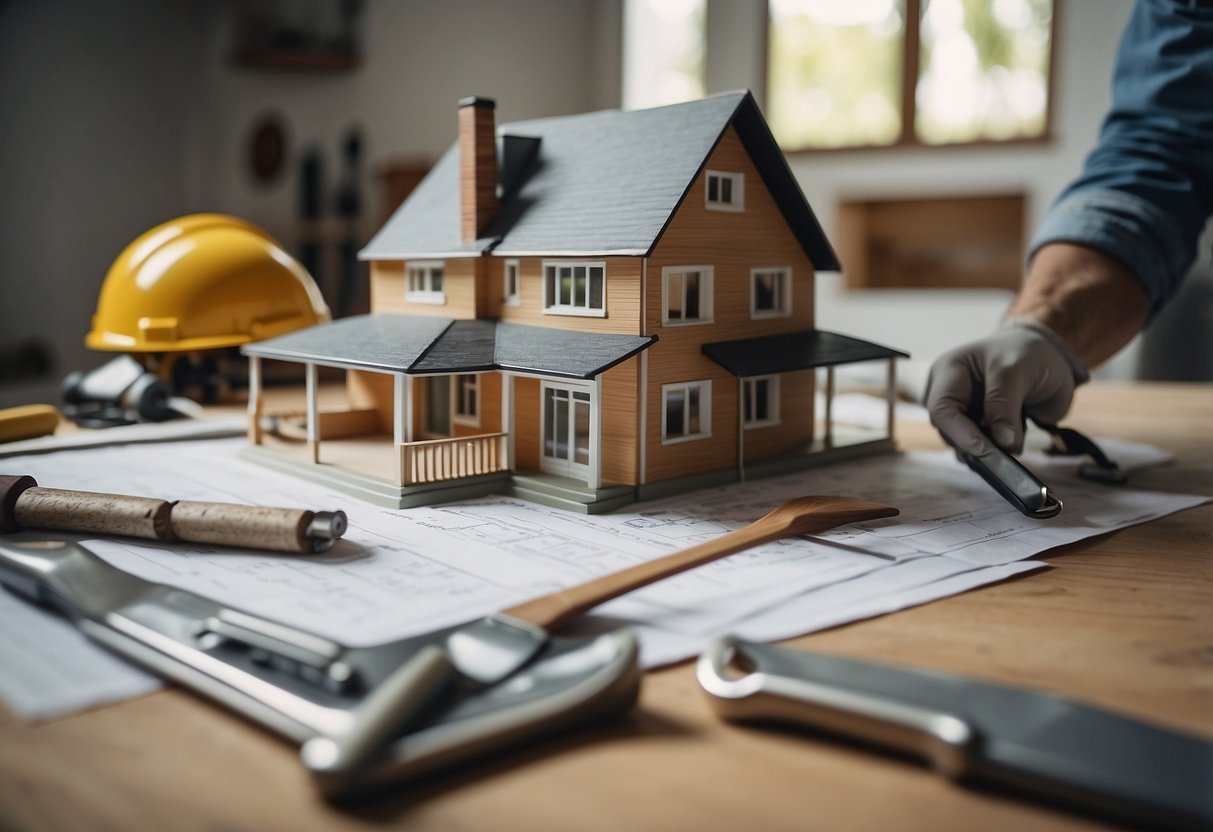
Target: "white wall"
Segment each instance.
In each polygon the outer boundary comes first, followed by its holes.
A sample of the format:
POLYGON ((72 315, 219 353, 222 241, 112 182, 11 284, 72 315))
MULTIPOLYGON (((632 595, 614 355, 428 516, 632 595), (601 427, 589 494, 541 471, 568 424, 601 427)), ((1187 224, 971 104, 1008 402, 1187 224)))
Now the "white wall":
POLYGON ((189 117, 195 95, 192 69, 200 55, 201 39, 196 35, 197 4, 178 2, 95 3, 87 0, 0 4, 0 343, 8 345, 32 336, 45 336, 58 354, 59 365, 55 380, 0 387, 0 405, 57 400, 57 381, 67 370, 101 362, 83 346, 100 283, 114 256, 141 231, 189 208, 184 171, 189 117))

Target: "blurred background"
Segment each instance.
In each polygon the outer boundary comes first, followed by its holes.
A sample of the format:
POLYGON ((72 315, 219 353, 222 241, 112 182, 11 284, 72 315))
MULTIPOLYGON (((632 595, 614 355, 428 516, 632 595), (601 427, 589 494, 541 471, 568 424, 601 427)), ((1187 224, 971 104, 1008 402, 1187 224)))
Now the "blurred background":
MULTIPOLYGON (((56 400, 58 383, 69 370, 93 368, 107 359, 82 345, 102 279, 117 254, 140 233, 170 218, 200 210, 236 214, 266 228, 310 269, 337 314, 366 312, 366 279, 351 258, 455 138, 457 99, 472 94, 496 99, 498 123, 607 108, 655 106, 733 89, 752 89, 845 268, 817 278, 817 326, 908 349, 914 356, 901 373, 908 396, 917 394, 930 361, 943 350, 995 327, 1019 279, 1025 242, 1052 199, 1081 166, 1108 103, 1111 60, 1132 0, 226 0, 113 0, 0 0, 0 406, 56 400)), ((1170 314, 1186 319, 1156 327, 1100 371, 1104 377, 1211 378, 1209 245, 1198 276, 1170 314)))

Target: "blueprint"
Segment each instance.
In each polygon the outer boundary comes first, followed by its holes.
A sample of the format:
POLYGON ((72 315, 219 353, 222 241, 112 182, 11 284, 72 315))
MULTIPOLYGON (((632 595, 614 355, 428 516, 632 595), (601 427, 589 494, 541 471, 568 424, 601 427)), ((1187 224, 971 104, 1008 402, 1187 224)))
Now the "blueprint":
MULTIPOLYGON (((307 556, 125 540, 88 541, 88 548, 120 568, 149 580, 180 587, 351 645, 372 645, 464 621, 700 542, 752 521, 786 499, 807 494, 844 494, 897 506, 900 517, 849 526, 809 538, 784 540, 740 553, 612 601, 578 624, 583 628, 628 625, 637 630, 646 667, 693 657, 712 637, 728 632, 759 640, 782 638, 921 603, 1044 566, 1028 559, 1050 548, 1199 504, 1206 498, 1094 486, 1064 474, 1070 460, 1047 477, 1067 505, 1059 519, 1029 521, 1002 500, 945 451, 891 455, 644 503, 608 515, 586 516, 501 496, 402 511, 384 509, 325 488, 263 469, 239 458, 242 438, 55 451, 0 460, 3 472, 32 474, 42 486, 346 511, 351 523, 346 537, 327 554, 307 556)), ((3 677, 31 671, 31 662, 63 663, 65 651, 94 649, 81 644, 0 664, 0 694, 10 699, 3 677)), ((0 629, 24 627, 19 618, 46 614, 11 602, 0 607, 0 629)), ((97 671, 97 702, 124 695, 105 672, 97 671)), ((74 697, 62 709, 80 708, 85 681, 76 680, 74 697)), ((1149 462, 1159 456, 1137 446, 1138 455, 1149 462)), ((44 701, 36 716, 56 712, 44 701)))

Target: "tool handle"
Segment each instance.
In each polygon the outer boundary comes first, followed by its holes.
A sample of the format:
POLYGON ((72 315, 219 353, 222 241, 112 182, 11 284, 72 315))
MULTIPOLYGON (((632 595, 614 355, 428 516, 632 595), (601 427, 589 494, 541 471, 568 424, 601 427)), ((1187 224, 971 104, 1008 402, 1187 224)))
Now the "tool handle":
POLYGON ((33 477, 0 475, 0 534, 32 528, 106 535, 121 535, 161 541, 181 541, 304 553, 325 551, 345 532, 348 523, 343 512, 323 512, 195 501, 171 502, 153 498, 38 487, 33 477))
POLYGON ((550 629, 604 602, 652 583, 743 550, 787 537, 824 531, 841 525, 893 516, 899 512, 893 508, 843 497, 802 497, 784 504, 750 525, 697 545, 524 603, 502 611, 504 615, 550 629))

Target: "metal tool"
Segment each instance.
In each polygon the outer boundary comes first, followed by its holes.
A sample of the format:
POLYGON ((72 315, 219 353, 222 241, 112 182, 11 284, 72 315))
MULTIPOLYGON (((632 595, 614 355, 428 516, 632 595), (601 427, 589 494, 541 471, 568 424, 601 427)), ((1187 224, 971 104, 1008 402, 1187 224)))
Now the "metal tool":
POLYGON ((74 543, 17 544, 0 540, 0 581, 32 600, 56 606, 72 617, 89 636, 148 667, 220 701, 303 744, 302 757, 324 794, 339 796, 436 768, 593 717, 625 709, 635 698, 639 677, 635 637, 623 630, 591 638, 567 639, 550 635, 547 630, 613 597, 732 553, 781 538, 898 514, 896 508, 840 497, 806 497, 784 504, 753 524, 694 547, 521 604, 484 619, 374 648, 346 648, 327 639, 226 607, 195 594, 150 583, 121 572, 74 543))
POLYGON ((1156 828, 1213 829, 1213 744, 1049 694, 981 682, 949 674, 863 662, 725 638, 714 642, 699 659, 697 677, 719 714, 729 720, 788 722, 925 758, 941 773, 956 780, 991 783, 1030 796, 1156 828))
MULTIPOLYGON (((813 496, 790 500, 747 526, 698 545, 524 603, 454 629, 443 640, 445 654, 464 687, 494 685, 527 664, 548 643, 550 630, 610 599, 741 550, 786 537, 823 531, 840 525, 894 516, 898 509, 843 497, 813 496)), ((321 737, 304 746, 304 762, 321 780, 330 783, 346 783, 364 764, 358 750, 376 747, 376 737, 371 733, 348 745, 321 737)), ((421 696, 402 701, 378 724, 381 730, 392 733, 412 721, 425 705, 421 696)))
POLYGON ((122 535, 169 542, 186 541, 311 554, 328 551, 347 530, 348 520, 343 511, 317 511, 195 501, 168 501, 156 498, 56 489, 39 487, 32 476, 0 475, 0 533, 6 534, 27 529, 71 531, 105 535, 122 535))
MULTIPOLYGON (((640 680, 636 639, 626 630, 575 638, 551 637, 507 683, 480 689, 453 686, 444 646, 454 627, 374 647, 350 648, 316 635, 225 606, 194 593, 145 581, 115 568, 72 541, 18 541, 0 538, 0 583, 33 602, 52 607, 71 617, 86 635, 120 655, 224 705, 297 743, 327 737, 331 748, 363 759, 362 765, 316 782, 332 798, 444 769, 590 721, 617 714, 633 704, 640 680), (420 701, 421 717, 408 731, 385 729, 385 723, 399 724, 396 709, 414 710, 420 701)), ((312 748, 322 764, 324 744, 312 748)))

